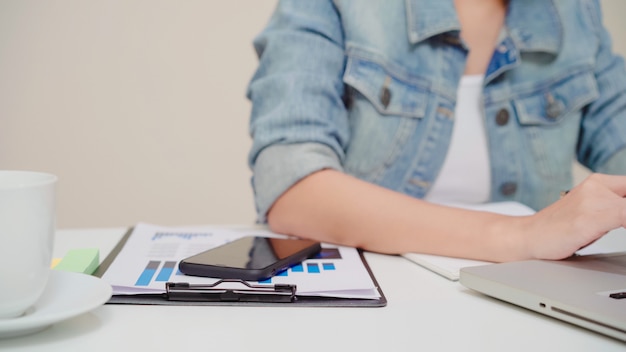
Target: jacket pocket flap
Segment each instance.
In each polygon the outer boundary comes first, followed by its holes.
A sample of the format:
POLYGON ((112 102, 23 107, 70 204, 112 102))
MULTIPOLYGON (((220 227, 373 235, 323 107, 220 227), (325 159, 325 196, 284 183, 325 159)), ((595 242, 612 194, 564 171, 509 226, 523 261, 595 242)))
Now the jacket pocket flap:
POLYGON ((423 117, 427 109, 428 95, 428 86, 424 79, 413 77, 397 67, 363 55, 353 53, 348 56, 347 66, 343 78, 344 82, 358 91, 383 115, 397 115, 418 118, 423 117))
POLYGON ((599 94, 594 75, 589 71, 584 71, 541 87, 530 94, 514 99, 514 104, 520 124, 525 125, 550 125, 557 124, 566 116, 572 112, 580 109, 595 100, 599 94))

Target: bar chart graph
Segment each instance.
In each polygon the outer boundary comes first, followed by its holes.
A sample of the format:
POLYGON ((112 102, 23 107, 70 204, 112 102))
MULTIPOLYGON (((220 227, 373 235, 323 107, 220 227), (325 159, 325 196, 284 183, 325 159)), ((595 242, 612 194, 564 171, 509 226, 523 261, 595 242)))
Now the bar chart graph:
MULTIPOLYGON (((315 257, 293 266, 286 270, 280 272, 275 276, 282 277, 286 277, 290 275, 321 275, 325 272, 331 272, 337 270, 334 260, 341 260, 341 254, 337 248, 323 248, 321 252, 315 257)), ((186 276, 178 271, 178 261, 172 261, 149 260, 137 278, 134 286, 141 287, 147 287, 156 282, 166 282, 174 280, 175 276, 185 277, 186 276)), ((258 282, 264 284, 272 284, 272 277, 258 282)), ((176 280, 184 280, 182 277, 176 280)))
MULTIPOLYGON (((167 227, 143 223, 135 224, 131 234, 126 239, 123 247, 102 277, 106 281, 114 288, 115 295, 134 295, 166 293, 166 282, 186 283, 190 285, 210 285, 215 283, 220 279, 184 275, 178 269, 180 261, 191 256, 246 236, 276 236, 263 229, 234 227, 230 228, 207 226, 167 227)), ((367 297, 378 294, 372 287, 372 281, 359 252, 354 248, 324 244, 319 254, 285 270, 265 281, 256 281, 248 283, 269 286, 287 284, 297 286, 298 296, 367 297)))

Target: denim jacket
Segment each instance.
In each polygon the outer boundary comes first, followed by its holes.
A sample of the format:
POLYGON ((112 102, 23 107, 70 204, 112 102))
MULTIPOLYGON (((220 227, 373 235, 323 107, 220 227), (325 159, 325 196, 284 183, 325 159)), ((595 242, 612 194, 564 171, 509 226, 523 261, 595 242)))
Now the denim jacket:
MULTIPOLYGON (((460 37, 460 26, 452 0, 281 0, 268 25, 253 42, 261 62, 248 88, 248 96, 253 103, 250 125, 253 144, 249 157, 259 221, 263 222, 267 212, 277 198, 300 179, 320 169, 336 169, 381 186, 419 198, 426 194, 436 178, 445 158, 453 125, 457 87, 464 70, 468 48, 460 37)), ((572 185, 572 164, 575 159, 593 171, 618 174, 626 174, 626 74, 622 59, 611 52, 610 38, 602 23, 601 10, 597 0, 510 0, 504 26, 485 76, 482 103, 488 141, 491 172, 490 201, 515 200, 539 210, 556 200, 560 192, 572 185)))

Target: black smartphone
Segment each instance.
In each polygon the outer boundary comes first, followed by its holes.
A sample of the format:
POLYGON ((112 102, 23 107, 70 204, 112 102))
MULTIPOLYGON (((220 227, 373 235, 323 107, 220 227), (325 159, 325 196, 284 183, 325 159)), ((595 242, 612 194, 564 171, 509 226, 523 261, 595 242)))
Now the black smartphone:
POLYGON ((238 279, 252 281, 264 280, 306 259, 314 256, 322 250, 320 242, 302 239, 290 239, 253 236, 247 236, 189 257, 182 260, 179 264, 179 271, 187 275, 227 279, 238 279))

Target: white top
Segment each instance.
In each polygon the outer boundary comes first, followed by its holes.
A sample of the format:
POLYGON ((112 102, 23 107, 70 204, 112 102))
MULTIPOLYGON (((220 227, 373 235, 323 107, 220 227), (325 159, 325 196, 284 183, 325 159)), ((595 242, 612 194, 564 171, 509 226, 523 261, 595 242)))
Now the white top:
POLYGON ((455 110, 455 118, 450 145, 442 168, 431 189, 424 199, 432 202, 441 203, 483 203, 489 199, 490 191, 490 168, 485 125, 482 112, 481 98, 484 78, 482 75, 468 75, 461 78, 457 94, 457 104, 455 110))

